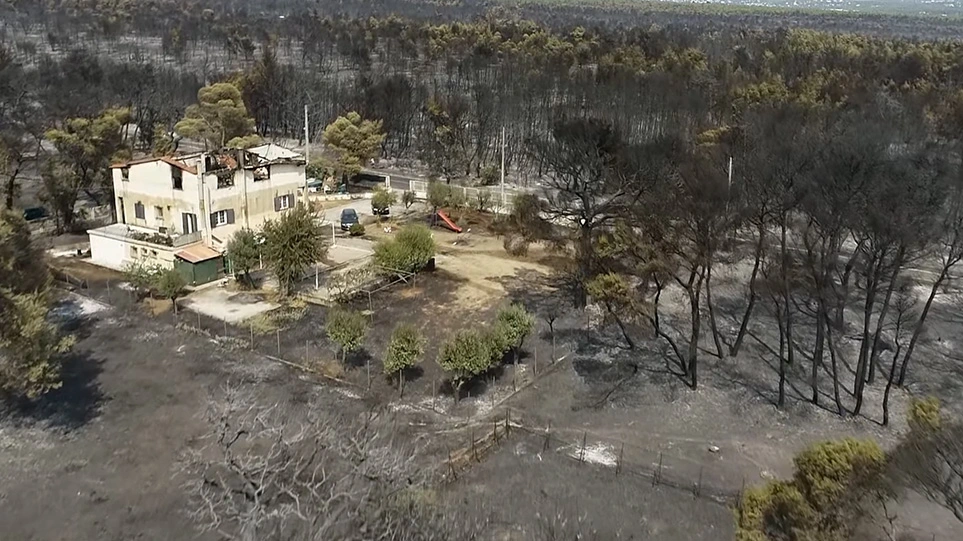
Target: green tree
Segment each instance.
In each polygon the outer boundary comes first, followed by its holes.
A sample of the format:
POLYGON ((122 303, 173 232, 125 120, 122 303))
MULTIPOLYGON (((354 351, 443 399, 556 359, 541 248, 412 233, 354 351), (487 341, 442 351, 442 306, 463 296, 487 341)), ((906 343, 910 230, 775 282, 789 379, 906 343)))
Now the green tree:
POLYGON ((367 160, 377 155, 385 136, 382 130, 382 121, 365 120, 356 112, 352 111, 338 118, 326 127, 323 133, 323 142, 338 154, 337 168, 340 173, 349 177, 354 177, 359 173, 367 160))
POLYGON ((396 327, 391 336, 384 359, 384 374, 390 377, 397 376, 399 387, 399 392, 403 392, 404 384, 404 372, 417 364, 424 351, 426 340, 420 331, 411 324, 401 324, 396 327))
POLYGON ((615 321, 619 328, 630 349, 635 349, 635 342, 629 334, 624 321, 638 313, 639 307, 624 276, 617 273, 605 273, 596 276, 587 282, 586 291, 591 298, 605 307, 607 319, 615 321))
POLYGON ((452 338, 443 344, 438 356, 438 364, 450 375, 457 400, 462 386, 469 380, 487 371, 493 365, 490 345, 483 335, 474 330, 460 330, 452 338))
POLYGON ((451 186, 436 181, 428 182, 427 191, 427 199, 428 203, 432 208, 433 213, 438 211, 438 209, 449 206, 452 198, 453 191, 451 186))
POLYGON ((249 115, 238 88, 231 83, 224 82, 202 87, 198 92, 198 101, 187 108, 184 118, 175 125, 175 132, 190 138, 202 140, 208 149, 218 149, 226 147, 236 147, 240 144, 249 146, 251 142, 250 137, 254 130, 254 120, 249 115))
POLYGON ((361 349, 368 327, 368 320, 364 315, 357 311, 340 308, 334 308, 329 312, 325 328, 328 338, 340 346, 341 354, 341 363, 344 364, 348 353, 361 349))
POLYGON ((283 296, 289 295, 294 285, 311 265, 323 258, 328 248, 326 230, 319 221, 302 203, 298 203, 295 208, 275 220, 268 220, 263 226, 262 235, 264 239, 263 247, 263 257, 278 281, 279 293, 283 296))
POLYGON ((174 138, 168 127, 162 124, 155 124, 153 130, 151 153, 154 156, 170 156, 174 154, 176 150, 176 146, 174 138))
POLYGON ((49 274, 45 266, 42 251, 32 243, 28 226, 18 215, 3 211, 0 215, 0 394, 10 397, 33 399, 61 386, 61 357, 73 344, 73 338, 61 335, 56 325, 48 320, 51 302, 49 291, 49 274))
POLYGON ((530 313, 520 303, 514 303, 498 312, 496 319, 496 326, 503 336, 509 349, 512 351, 514 361, 517 365, 520 350, 525 339, 534 329, 535 319, 534 315, 530 313))
POLYGON ((417 272, 424 268, 435 255, 435 244, 430 231, 426 226, 419 224, 412 224, 403 228, 393 237, 379 241, 374 248, 374 262, 382 271, 391 274, 399 272, 404 273, 412 273, 417 272))
POLYGON ((156 275, 153 282, 152 287, 161 297, 171 300, 175 315, 177 311, 176 299, 181 296, 187 284, 186 280, 182 274, 177 270, 173 268, 169 268, 163 270, 156 275))
POLYGON ((113 204, 113 187, 109 166, 112 160, 127 156, 128 151, 124 145, 122 127, 129 121, 130 111, 124 108, 106 109, 100 116, 89 118, 72 118, 65 121, 61 127, 47 131, 45 137, 57 148, 57 159, 49 162, 43 169, 46 198, 50 201, 62 227, 69 230, 74 218, 73 208, 81 191, 92 193, 96 190, 102 190, 113 204))
POLYGON ((448 101, 432 98, 428 102, 425 108, 425 114, 428 120, 425 133, 421 140, 420 155, 431 171, 445 177, 447 185, 470 169, 468 123, 467 117, 468 105, 458 98, 448 101))
POLYGON ((253 230, 246 228, 242 228, 233 235, 227 245, 227 255, 235 274, 249 287, 253 287, 253 280, 250 273, 260 261, 260 254, 259 237, 253 230))
POLYGON ((792 479, 787 481, 774 481, 763 487, 748 489, 741 500, 737 516, 737 541, 798 540, 843 541, 851 539, 861 520, 870 516, 876 506, 891 498, 892 494, 884 475, 887 460, 880 447, 872 440, 847 439, 817 443, 802 451, 794 460, 796 470, 792 479))
POLYGON ((383 215, 388 214, 391 205, 394 205, 397 201, 397 196, 394 192, 379 186, 374 191, 371 202, 372 206, 372 210, 375 215, 383 215))

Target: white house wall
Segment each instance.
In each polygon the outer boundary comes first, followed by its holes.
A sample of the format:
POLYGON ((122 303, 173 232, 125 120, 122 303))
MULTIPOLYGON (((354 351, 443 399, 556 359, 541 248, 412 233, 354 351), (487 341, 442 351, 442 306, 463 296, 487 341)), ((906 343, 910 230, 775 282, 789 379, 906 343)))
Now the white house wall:
POLYGON ((212 235, 223 242, 227 241, 236 231, 244 227, 254 229, 260 228, 266 220, 278 218, 282 213, 275 210, 275 198, 284 195, 290 195, 292 208, 298 200, 298 192, 304 185, 305 179, 304 166, 295 164, 276 164, 270 166, 270 179, 255 181, 252 170, 242 168, 235 171, 234 186, 218 189, 216 175, 205 175, 204 184, 210 195, 210 211, 205 219, 210 220, 209 214, 218 211, 232 209, 235 214, 235 224, 217 226, 212 229, 212 235))
POLYGON ((181 213, 197 214, 199 223, 205 215, 198 204, 198 176, 182 170, 182 190, 174 189, 172 176, 173 166, 161 160, 131 165, 129 169, 129 180, 124 181, 121 167, 112 169, 114 190, 117 201, 117 222, 136 225, 156 230, 161 227, 166 227, 169 232, 183 233, 181 213), (144 219, 137 219, 134 207, 138 202, 144 205, 144 219), (158 216, 157 207, 161 207, 161 212, 158 216))

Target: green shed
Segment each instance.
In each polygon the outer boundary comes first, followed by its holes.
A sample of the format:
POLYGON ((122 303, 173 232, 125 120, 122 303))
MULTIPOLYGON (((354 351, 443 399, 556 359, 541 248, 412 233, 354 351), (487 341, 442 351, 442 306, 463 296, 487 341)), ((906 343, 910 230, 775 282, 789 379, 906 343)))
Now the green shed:
POLYGON ((195 244, 175 253, 175 268, 182 274, 189 285, 196 286, 211 282, 218 279, 224 272, 223 256, 216 251, 202 244, 195 244))

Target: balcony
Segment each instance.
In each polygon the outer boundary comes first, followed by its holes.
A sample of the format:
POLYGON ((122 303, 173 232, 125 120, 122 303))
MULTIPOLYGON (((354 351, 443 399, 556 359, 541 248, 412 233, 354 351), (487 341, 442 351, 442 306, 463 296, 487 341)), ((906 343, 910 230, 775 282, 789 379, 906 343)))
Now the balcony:
POLYGON ((202 240, 202 231, 196 231, 194 232, 180 235, 173 238, 173 247, 180 247, 185 246, 196 243, 202 240))

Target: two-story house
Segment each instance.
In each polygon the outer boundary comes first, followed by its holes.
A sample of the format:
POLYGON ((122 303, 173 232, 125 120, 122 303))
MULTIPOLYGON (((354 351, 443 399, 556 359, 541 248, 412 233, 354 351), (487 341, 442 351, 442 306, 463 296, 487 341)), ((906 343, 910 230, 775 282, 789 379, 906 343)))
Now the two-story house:
POLYGON ((223 266, 221 255, 233 233, 243 227, 255 229, 294 206, 305 190, 305 159, 300 155, 273 143, 249 149, 198 153, 173 157, 151 157, 113 165, 112 172, 116 211, 116 223, 89 231, 92 263, 120 270, 132 262, 138 261, 181 269, 190 283, 202 283, 215 279, 223 266))

